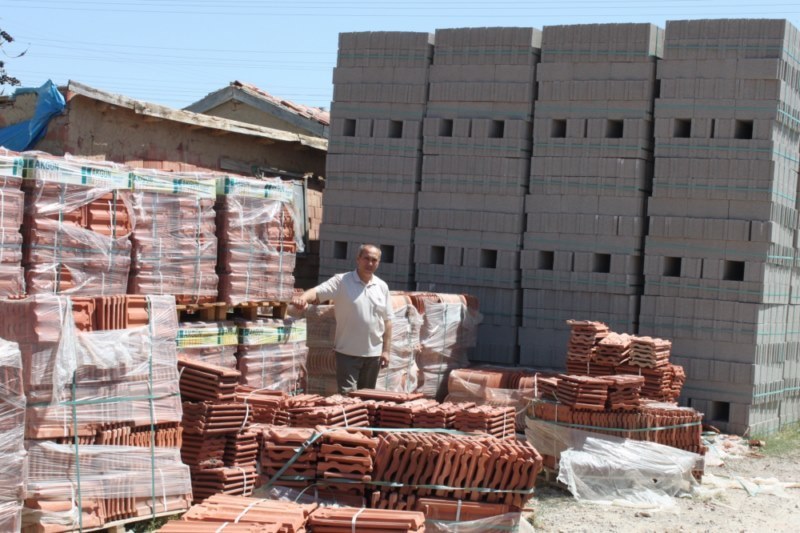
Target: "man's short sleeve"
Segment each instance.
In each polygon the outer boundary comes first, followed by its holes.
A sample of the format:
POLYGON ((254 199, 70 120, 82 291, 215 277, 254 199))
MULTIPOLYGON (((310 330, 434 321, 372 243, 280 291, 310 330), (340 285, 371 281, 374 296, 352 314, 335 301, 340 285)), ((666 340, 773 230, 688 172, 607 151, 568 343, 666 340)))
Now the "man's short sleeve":
POLYGON ((316 291, 317 299, 321 302, 334 299, 333 298, 338 291, 341 284, 342 275, 335 275, 316 287, 316 291))
POLYGON ((386 302, 384 320, 390 320, 393 314, 393 309, 392 298, 387 285, 385 288, 386 297, 385 298, 386 302))

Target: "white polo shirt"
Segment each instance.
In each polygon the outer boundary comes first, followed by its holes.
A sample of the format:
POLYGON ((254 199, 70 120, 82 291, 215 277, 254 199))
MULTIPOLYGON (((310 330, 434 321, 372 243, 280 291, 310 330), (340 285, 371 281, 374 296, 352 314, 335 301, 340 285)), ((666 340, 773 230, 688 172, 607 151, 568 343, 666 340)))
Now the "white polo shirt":
POLYGON ((386 283, 373 274, 371 281, 366 285, 360 278, 355 270, 342 274, 337 274, 316 288, 317 297, 320 301, 333 300, 336 320, 335 350, 346 355, 370 357, 380 356, 382 349, 382 343, 385 326, 384 322, 392 315, 393 310, 388 287, 386 283))

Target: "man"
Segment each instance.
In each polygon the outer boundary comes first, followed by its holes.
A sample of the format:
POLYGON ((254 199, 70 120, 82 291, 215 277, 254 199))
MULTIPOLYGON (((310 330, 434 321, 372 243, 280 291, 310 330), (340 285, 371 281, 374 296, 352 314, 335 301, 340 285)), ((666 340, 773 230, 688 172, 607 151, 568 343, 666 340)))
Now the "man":
POLYGON ((392 330, 391 316, 393 311, 387 284, 374 274, 380 264, 381 252, 375 245, 363 244, 359 249, 356 261, 356 270, 342 274, 338 274, 314 288, 308 290, 292 300, 292 305, 302 311, 312 302, 333 300, 336 320, 335 345, 337 385, 341 395, 356 389, 375 387, 380 368, 388 365, 391 348, 392 330))

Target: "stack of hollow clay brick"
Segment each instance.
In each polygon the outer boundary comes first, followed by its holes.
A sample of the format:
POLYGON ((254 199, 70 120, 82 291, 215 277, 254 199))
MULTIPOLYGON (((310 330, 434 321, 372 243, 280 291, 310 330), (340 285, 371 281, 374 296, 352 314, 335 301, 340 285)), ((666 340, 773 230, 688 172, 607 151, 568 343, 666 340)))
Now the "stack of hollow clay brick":
POLYGON ((217 235, 219 240, 219 256, 217 266, 219 277, 219 299, 230 305, 252 302, 288 302, 293 297, 294 281, 293 273, 298 246, 301 241, 293 208, 294 194, 291 184, 285 183, 279 178, 260 179, 228 176, 220 176, 218 180, 216 212, 217 235))
POLYGON ((186 359, 209 363, 228 368, 235 369, 237 365, 236 353, 238 344, 238 330, 234 322, 180 322, 177 339, 178 356, 186 359))
POLYGON ((308 352, 306 344, 306 320, 262 319, 257 321, 242 321, 237 323, 238 333, 238 346, 237 350, 238 368, 241 373, 241 383, 262 390, 273 390, 294 394, 303 390, 306 374, 306 363, 308 352))
POLYGON ((212 174, 186 173, 169 173, 157 170, 135 169, 130 174, 132 187, 131 206, 136 222, 131 235, 133 250, 128 292, 132 294, 173 294, 178 304, 193 304, 213 302, 217 300, 218 277, 216 273, 217 247, 214 206, 216 197, 216 177, 212 174))
POLYGON ((0 301, 0 314, 6 318, 0 323, 0 338, 11 339, 20 346, 27 403, 25 429, 29 467, 23 528, 33 530, 62 531, 80 528, 87 529, 118 520, 142 518, 166 512, 186 510, 192 498, 189 470, 180 460, 180 420, 182 411, 179 397, 175 344, 177 324, 172 296, 133 296, 77 297, 43 294, 24 299, 0 301))
POLYGON ((66 157, 57 158, 40 153, 25 153, 25 180, 23 182, 25 201, 23 261, 27 294, 53 293, 89 296, 126 294, 131 258, 131 244, 129 237, 135 223, 130 208, 131 192, 128 171, 121 165, 66 157))
POLYGON ((25 396, 23 391, 21 354, 16 343, 0 339, 0 404, 4 405, 0 413, 0 531, 19 531, 21 526, 22 503, 24 499, 25 485, 26 459, 24 443, 25 417, 25 396))
POLYGON ((0 297, 20 295, 25 292, 24 286, 22 265, 22 235, 19 230, 23 222, 24 204, 24 193, 20 190, 23 173, 23 160, 20 155, 0 148, 0 297))

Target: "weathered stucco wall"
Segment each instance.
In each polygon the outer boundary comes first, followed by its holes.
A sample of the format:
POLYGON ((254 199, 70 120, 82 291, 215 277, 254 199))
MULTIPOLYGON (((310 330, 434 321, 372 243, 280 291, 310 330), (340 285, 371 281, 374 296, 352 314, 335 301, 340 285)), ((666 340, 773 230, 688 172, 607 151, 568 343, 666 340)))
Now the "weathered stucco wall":
POLYGON ((36 93, 29 93, 16 96, 11 96, 0 99, 0 128, 15 124, 30 119, 34 114, 37 101, 37 97, 36 93))
POLYGON ((308 135, 307 131, 289 122, 283 120, 270 114, 238 101, 228 101, 203 113, 205 114, 272 128, 280 129, 285 131, 308 135))

